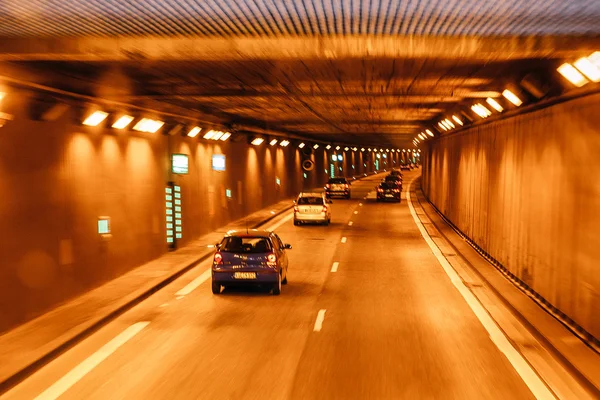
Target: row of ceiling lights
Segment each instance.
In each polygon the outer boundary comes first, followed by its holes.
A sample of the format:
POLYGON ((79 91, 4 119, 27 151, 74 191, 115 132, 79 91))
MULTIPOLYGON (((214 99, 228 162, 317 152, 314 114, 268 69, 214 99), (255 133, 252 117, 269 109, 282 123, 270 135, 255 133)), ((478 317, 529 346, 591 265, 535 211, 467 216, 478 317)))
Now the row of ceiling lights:
POLYGON ((587 57, 583 57, 572 63, 565 63, 558 67, 557 71, 576 87, 581 87, 591 82, 600 82, 600 51, 597 51, 587 57))
MULTIPOLYGON (((377 152, 411 152, 411 150, 404 149, 400 149, 366 148, 362 147, 359 151, 365 152, 365 151, 372 152, 372 151, 377 152)), ((281 140, 274 138, 267 142, 270 146, 274 146, 278 144, 283 147, 287 147, 290 143, 290 140, 281 140)), ((259 146, 266 142, 263 137, 255 137, 250 139, 250 143, 255 146, 259 146)), ((345 151, 358 151, 358 147, 349 147, 347 146, 342 149, 345 151)), ((301 149, 309 145, 311 145, 306 142, 300 141, 297 146, 301 149)), ((312 144, 312 148, 316 150, 322 146, 317 143, 312 144)), ((330 150, 334 145, 328 144, 323 147, 327 150, 330 150)), ((335 150, 339 151, 343 148, 340 145, 335 146, 335 150)))
MULTIPOLYGON (((557 71, 571 83, 577 87, 581 87, 591 82, 600 82, 600 51, 597 51, 586 57, 581 58, 572 63, 565 63, 558 67, 557 71)), ((492 115, 494 111, 500 113, 504 111, 504 107, 496 100, 489 96, 486 100, 487 106, 481 103, 476 103, 471 106, 471 110, 479 117, 485 119, 492 115)), ((447 118, 438 122, 438 127, 443 131, 448 131, 464 125, 464 121, 456 115, 452 115, 451 118, 447 118)), ((502 96, 516 107, 522 106, 523 102, 517 95, 508 89, 506 89, 502 92, 502 96)), ((418 134, 413 143, 416 147, 422 141, 435 136, 431 130, 427 129, 425 131, 418 134)))
MULTIPOLYGON (((499 113, 503 112, 504 108, 498 101, 491 97, 486 98, 487 107, 481 103, 477 103, 471 106, 471 110, 478 116, 481 118, 487 118, 493 114, 492 109, 499 113)), ((465 125, 466 121, 457 115, 453 115, 449 118, 446 118, 438 122, 438 126, 437 130, 446 132, 465 125)), ((502 93, 503 97, 515 106, 518 107, 524 103, 518 96, 508 89, 505 89, 502 93)), ((425 131, 420 133, 414 138, 413 143, 416 147, 421 142, 435 136, 431 129, 426 129, 425 131)))
MULTIPOLYGON (((147 118, 140 118, 132 129, 139 132, 150 133, 155 133, 163 127, 165 123, 164 121, 147 118)), ((102 111, 94 111, 83 120, 83 125, 90 126, 97 126, 109 117, 109 113, 102 111)), ((202 137, 207 140, 216 140, 225 141, 231 137, 231 133, 217 130, 210 129, 202 137)), ((133 122, 135 118, 129 115, 121 115, 115 120, 111 126, 112 128, 121 130, 127 128, 133 122)), ((186 132, 186 136, 193 138, 197 137, 202 132, 202 128, 198 126, 193 126, 186 132)))

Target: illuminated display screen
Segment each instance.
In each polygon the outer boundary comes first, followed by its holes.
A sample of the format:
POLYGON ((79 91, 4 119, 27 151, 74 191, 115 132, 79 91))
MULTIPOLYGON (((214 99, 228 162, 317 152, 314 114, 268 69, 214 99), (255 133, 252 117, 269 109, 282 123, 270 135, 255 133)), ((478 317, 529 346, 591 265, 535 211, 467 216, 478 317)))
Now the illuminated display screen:
POLYGON ((110 234, 109 218, 99 218, 98 221, 98 233, 102 235, 106 234, 110 234))
POLYGON ((343 155, 340 154, 338 155, 337 156, 338 161, 343 161, 343 155))
POLYGON ((173 154, 172 157, 172 172, 176 174, 188 174, 189 164, 188 155, 182 154, 173 154))
POLYGON ((225 171, 226 169, 226 159, 225 155, 217 154, 219 155, 213 155, 212 158, 212 169, 216 171, 225 171))

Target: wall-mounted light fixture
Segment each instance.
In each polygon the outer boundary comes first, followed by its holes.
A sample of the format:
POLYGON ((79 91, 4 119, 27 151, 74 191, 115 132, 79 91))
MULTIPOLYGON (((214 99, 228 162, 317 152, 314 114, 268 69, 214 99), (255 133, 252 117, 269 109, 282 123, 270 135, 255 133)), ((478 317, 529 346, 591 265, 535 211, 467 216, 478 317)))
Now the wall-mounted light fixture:
POLYGON ((155 120, 147 118, 143 118, 136 123, 133 129, 140 132, 151 133, 155 133, 164 125, 164 121, 155 120))
POLYGON ((201 128, 197 126, 194 126, 193 128, 188 131, 187 136, 191 138, 195 138, 201 132, 201 128))
POLYGON ((314 144, 313 146, 313 150, 314 148, 315 150, 319 148, 319 145, 318 144, 314 144))
POLYGON ((123 129, 125 128, 133 121, 134 117, 132 116, 127 115, 123 115, 117 119, 112 125, 112 128, 117 129, 123 129))
MULTIPOLYGON (((452 119, 461 126, 465 125, 464 124, 462 120, 455 115, 454 116, 453 114, 452 119)), ((433 134, 430 135, 433 136, 433 134)), ((428 132, 429 134, 429 131, 428 132)))
POLYGON ((255 137, 251 142, 251 144, 257 146, 261 145, 264 141, 264 139, 260 137, 255 137))
POLYGON ((505 89, 502 93, 502 95, 514 105, 518 107, 522 105, 523 101, 516 95, 511 91, 509 89, 505 89))
POLYGON ((269 143, 270 146, 273 146, 277 144, 278 142, 278 140, 276 139, 272 139, 269 143))
MULTIPOLYGON (((600 65, 596 65, 590 58, 591 57, 583 57, 574 62, 574 66, 582 73, 592 82, 600 82, 600 65)), ((595 52, 599 54, 600 52, 595 52)))
POLYGON ((332 146, 329 144, 325 147, 327 150, 331 149, 332 146))
POLYGON ((489 111, 486 107, 479 103, 476 104, 471 107, 471 108, 474 112, 482 118, 486 118, 490 116, 491 115, 491 111, 489 111))
POLYGON ((108 114, 108 113, 101 111, 96 111, 91 114, 83 121, 83 125, 90 126, 96 126, 98 125, 107 118, 108 114))
POLYGON ((580 87, 588 83, 589 83, 588 79, 581 73, 572 65, 568 63, 564 63, 557 69, 559 73, 575 86, 580 87))
POLYGON ((302 142, 297 146, 301 149, 305 147, 305 143, 303 142, 302 142))
POLYGON ((287 147, 288 146, 290 142, 287 140, 283 140, 280 142, 280 146, 285 147, 287 147))
POLYGON ((504 109, 495 99, 491 98, 487 98, 486 101, 489 105, 497 111, 501 113, 504 109))

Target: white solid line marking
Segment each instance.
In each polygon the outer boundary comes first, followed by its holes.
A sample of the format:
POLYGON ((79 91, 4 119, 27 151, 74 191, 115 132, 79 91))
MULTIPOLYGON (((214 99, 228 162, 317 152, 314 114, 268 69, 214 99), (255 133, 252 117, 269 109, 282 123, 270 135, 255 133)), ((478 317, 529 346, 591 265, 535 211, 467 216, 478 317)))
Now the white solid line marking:
POLYGON ((334 262, 331 269, 331 272, 337 272, 339 264, 339 262, 334 262))
POLYGON ((353 225, 353 221, 349 221, 348 224, 348 226, 352 226, 353 225))
POLYGON ((433 241, 425 229, 417 215, 412 203, 410 192, 410 187, 414 179, 409 184, 406 191, 406 196, 411 214, 423 237, 453 284, 465 300, 474 313, 488 332, 490 337, 493 342, 509 361, 537 399, 556 399, 556 398, 530 365, 514 347, 472 292, 466 287, 463 281, 454 269, 443 255, 441 251, 433 241))
POLYGON ((354 214, 358 214, 358 211, 354 211, 354 214))
POLYGON ((163 308, 168 306, 168 303, 164 303, 162 304, 158 307, 163 308))
POLYGON ((211 277, 211 272, 210 268, 209 268, 187 285, 183 288, 176 292, 176 296, 181 297, 189 294, 190 293, 211 277))
POLYGON ((176 300, 180 300, 184 298, 184 296, 178 296, 177 295, 176 300))
POLYGON ((145 321, 133 324, 118 335, 85 360, 78 365, 38 396, 37 395, 36 400, 45 400, 56 399, 59 397, 91 371, 103 361, 147 326, 150 322, 145 321))
POLYGON ((363 206, 363 203, 359 203, 359 206, 363 206))
POLYGON ((346 237, 342 237, 341 239, 341 243, 346 243, 347 242, 347 238, 346 237))
POLYGON ((321 309, 318 313, 314 326, 313 331, 317 332, 321 331, 325 315, 326 310, 325 309, 321 309))
POLYGON ((267 228, 265 228, 265 230, 270 231, 274 231, 275 229, 293 218, 293 212, 292 214, 287 216, 277 223, 267 228))

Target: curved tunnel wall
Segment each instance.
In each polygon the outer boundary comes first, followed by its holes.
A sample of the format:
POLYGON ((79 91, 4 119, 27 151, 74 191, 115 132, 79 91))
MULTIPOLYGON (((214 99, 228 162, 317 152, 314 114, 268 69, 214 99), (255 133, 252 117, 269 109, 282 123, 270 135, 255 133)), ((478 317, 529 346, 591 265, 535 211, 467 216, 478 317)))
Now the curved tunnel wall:
POLYGON ((600 139, 600 94, 595 94, 503 120, 478 126, 429 143, 424 159, 422 187, 430 201, 467 236, 516 276, 596 338, 600 338, 600 139))
MULTIPOLYGON (((316 166, 305 178, 300 165, 302 156, 296 146, 249 146, 245 137, 238 141, 213 142, 176 136, 119 131, 104 127, 93 128, 82 126, 71 110, 53 122, 31 120, 26 111, 30 103, 27 93, 12 91, 1 103, 1 111, 13 114, 15 118, 0 129, 0 332, 38 315, 51 307, 116 277, 167 252, 165 211, 165 188, 168 181, 173 181, 182 188, 183 236, 181 245, 228 223, 307 189, 322 186, 328 177, 331 152, 320 148, 311 156, 316 166), (189 154, 189 174, 173 176, 170 172, 170 153, 189 154), (110 216, 112 239, 104 241, 97 232, 98 216, 110 216), (211 155, 219 152, 226 156, 226 172, 212 171, 211 155), (231 199, 225 195, 231 189, 231 199)), ((353 175, 374 171, 373 162, 355 164, 355 171, 349 163, 351 152, 345 152, 344 162, 336 163, 337 175, 353 175)))

